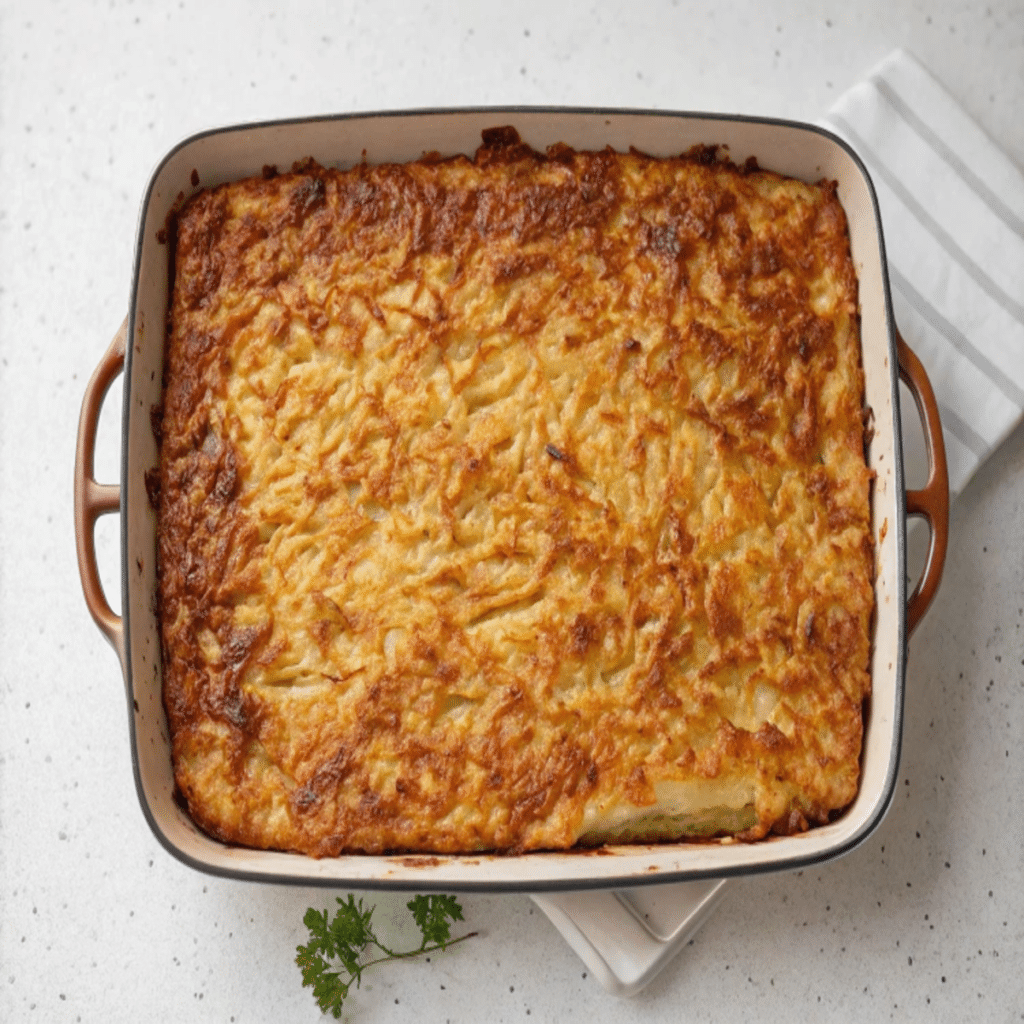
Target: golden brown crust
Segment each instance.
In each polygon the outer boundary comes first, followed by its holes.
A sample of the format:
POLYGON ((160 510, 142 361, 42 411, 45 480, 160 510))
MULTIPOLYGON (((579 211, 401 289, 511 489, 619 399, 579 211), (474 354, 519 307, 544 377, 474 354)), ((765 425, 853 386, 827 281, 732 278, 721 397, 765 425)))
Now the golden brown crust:
POLYGON ((713 147, 672 159, 554 147, 537 155, 507 129, 490 132, 476 156, 331 171, 314 164, 202 192, 180 212, 166 365, 159 489, 159 587, 164 649, 164 688, 177 782, 197 822, 222 840, 311 853, 563 849, 622 808, 657 808, 712 786, 749 794, 757 818, 741 837, 799 830, 845 807, 856 793, 873 595, 856 290, 844 215, 833 190, 715 161, 713 147))

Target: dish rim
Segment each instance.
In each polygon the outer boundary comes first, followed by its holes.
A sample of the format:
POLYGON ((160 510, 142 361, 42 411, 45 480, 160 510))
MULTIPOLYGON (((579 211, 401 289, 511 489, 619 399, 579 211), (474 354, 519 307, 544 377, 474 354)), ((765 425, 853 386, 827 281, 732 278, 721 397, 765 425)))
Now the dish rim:
MULTIPOLYGON (((219 877, 278 884, 410 891, 425 888, 414 878, 351 878, 293 874, 200 861, 181 848, 161 829, 145 792, 138 752, 139 739, 133 707, 135 696, 131 635, 128 532, 130 395, 147 213, 162 170, 181 151, 211 137, 273 128, 406 117, 488 115, 511 119, 518 115, 565 115, 649 117, 744 124, 813 132, 844 150, 862 176, 871 200, 875 237, 882 274, 882 299, 889 357, 889 385, 894 417, 893 468, 897 523, 892 526, 896 548, 896 650, 892 734, 889 765, 872 814, 852 834, 822 851, 796 852, 787 857, 731 866, 584 878, 528 880, 510 878, 504 881, 443 880, 443 888, 455 892, 548 892, 621 887, 765 874, 799 869, 835 860, 860 846, 874 833, 893 803, 902 751, 907 647, 907 592, 905 541, 907 506, 900 424, 900 394, 894 317, 878 195, 864 162, 845 140, 822 125, 782 118, 696 111, 559 105, 476 105, 334 113, 243 122, 203 129, 180 140, 158 161, 148 180, 140 205, 131 279, 123 386, 120 516, 121 589, 124 655, 123 668, 135 789, 147 823, 161 845, 179 861, 203 873, 219 877)), ((517 857, 595 857, 594 851, 576 850, 535 852, 520 855, 490 854, 444 855, 445 861, 499 859, 514 864, 517 857)), ((615 847, 629 852, 690 844, 677 843, 615 847)), ((434 859, 428 854, 395 855, 405 863, 434 859)), ((781 839, 770 838, 757 844, 769 849, 781 839)), ((359 855, 385 863, 390 855, 359 855)), ((873 641, 879 612, 877 607, 872 621, 873 641)), ((257 855, 275 851, 251 851, 257 855)))

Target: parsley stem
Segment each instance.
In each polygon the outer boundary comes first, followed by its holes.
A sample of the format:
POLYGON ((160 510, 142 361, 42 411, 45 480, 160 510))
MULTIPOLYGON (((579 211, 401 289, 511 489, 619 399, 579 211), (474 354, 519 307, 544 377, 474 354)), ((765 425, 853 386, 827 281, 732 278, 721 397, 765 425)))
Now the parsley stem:
POLYGON ((479 932, 472 932, 450 940, 443 944, 438 943, 403 952, 391 951, 374 938, 370 939, 379 949, 387 955, 367 962, 361 965, 361 969, 365 969, 376 964, 387 962, 391 960, 406 959, 412 958, 439 950, 445 950, 466 940, 477 936, 479 932))

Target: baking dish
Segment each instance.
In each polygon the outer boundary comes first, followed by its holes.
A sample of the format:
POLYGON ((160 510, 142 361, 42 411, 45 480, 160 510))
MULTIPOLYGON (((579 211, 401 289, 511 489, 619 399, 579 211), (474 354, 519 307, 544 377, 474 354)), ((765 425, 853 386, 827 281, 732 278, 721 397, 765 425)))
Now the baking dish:
POLYGON ((903 343, 893 323, 878 208, 867 172, 845 143, 822 129, 790 122, 734 117, 639 111, 490 108, 340 116, 233 127, 199 134, 178 145, 160 162, 149 183, 141 208, 128 317, 85 390, 75 472, 76 528, 81 577, 89 610, 121 660, 129 711, 133 766, 141 807, 154 833, 170 852, 197 869, 240 878, 299 883, 422 889, 528 891, 604 888, 790 869, 839 855, 857 845, 879 824, 891 799, 899 760, 907 635, 926 610, 941 577, 948 529, 948 487, 937 407, 922 366, 903 343), (485 128, 513 123, 525 141, 539 150, 559 141, 580 149, 634 146, 653 155, 677 154, 697 144, 722 144, 738 164, 755 155, 763 167, 808 180, 834 179, 848 216, 854 262, 859 275, 866 396, 873 418, 868 462, 876 475, 872 498, 873 529, 877 539, 876 617, 860 791, 855 801, 836 821, 807 833, 758 843, 656 844, 510 856, 348 856, 316 860, 299 855, 231 847, 202 834, 176 800, 161 694, 160 641, 155 606, 155 523, 144 475, 159 459, 149 413, 161 400, 162 350, 168 298, 170 249, 164 229, 173 204, 197 189, 312 157, 326 165, 410 160, 430 151, 473 153, 485 128), (121 483, 104 486, 92 479, 95 430, 104 394, 122 368, 124 372, 121 483), (903 484, 898 381, 903 377, 920 408, 930 449, 931 473, 925 489, 907 493, 903 484), (121 513, 122 616, 114 616, 102 592, 95 563, 93 529, 97 516, 115 510, 121 513), (923 514, 931 526, 931 549, 924 573, 908 602, 905 575, 906 515, 923 514))

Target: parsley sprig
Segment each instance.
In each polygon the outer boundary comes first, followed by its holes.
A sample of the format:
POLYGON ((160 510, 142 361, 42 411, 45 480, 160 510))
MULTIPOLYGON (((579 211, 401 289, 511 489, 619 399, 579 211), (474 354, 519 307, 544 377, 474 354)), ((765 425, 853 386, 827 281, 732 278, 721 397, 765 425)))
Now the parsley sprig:
POLYGON ((328 910, 308 909, 303 920, 310 933, 310 942, 298 946, 295 961, 302 973, 304 987, 312 987, 314 998, 324 1013, 331 1012, 335 1019, 340 1018, 344 1001, 353 983, 358 989, 364 971, 371 966, 393 960, 407 959, 438 950, 443 950, 478 934, 473 932, 452 939, 450 923, 463 920, 462 908, 453 895, 417 895, 407 905, 422 936, 420 947, 405 951, 395 951, 384 945, 374 932, 371 923, 374 907, 364 907, 363 901, 349 894, 347 899, 337 898, 339 908, 331 919, 328 910), (383 955, 373 957, 373 947, 383 955), (340 963, 341 970, 334 969, 334 962, 340 963))

